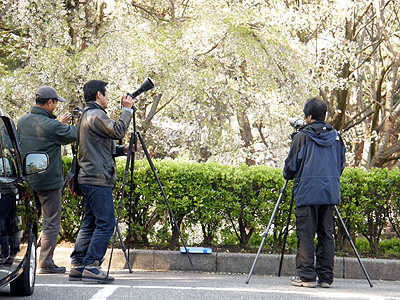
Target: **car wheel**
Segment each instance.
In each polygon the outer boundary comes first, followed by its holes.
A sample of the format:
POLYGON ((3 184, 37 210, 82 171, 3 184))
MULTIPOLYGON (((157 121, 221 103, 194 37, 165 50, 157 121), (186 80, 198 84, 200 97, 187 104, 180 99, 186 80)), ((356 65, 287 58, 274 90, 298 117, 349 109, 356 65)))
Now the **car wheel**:
POLYGON ((24 261, 23 272, 14 280, 10 284, 10 290, 13 295, 23 296, 27 296, 32 294, 34 290, 35 281, 36 275, 36 241, 35 236, 31 233, 29 237, 29 241, 28 248, 24 261))

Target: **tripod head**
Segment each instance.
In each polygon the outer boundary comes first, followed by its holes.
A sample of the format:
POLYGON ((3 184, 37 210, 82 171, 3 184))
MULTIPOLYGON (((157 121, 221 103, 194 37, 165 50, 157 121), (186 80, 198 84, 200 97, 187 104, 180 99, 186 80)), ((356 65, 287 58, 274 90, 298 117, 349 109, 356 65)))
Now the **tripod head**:
POLYGON ((142 93, 151 89, 155 86, 154 85, 150 78, 146 78, 142 83, 138 89, 137 89, 132 93, 131 94, 127 93, 127 96, 134 98, 138 96, 142 93))

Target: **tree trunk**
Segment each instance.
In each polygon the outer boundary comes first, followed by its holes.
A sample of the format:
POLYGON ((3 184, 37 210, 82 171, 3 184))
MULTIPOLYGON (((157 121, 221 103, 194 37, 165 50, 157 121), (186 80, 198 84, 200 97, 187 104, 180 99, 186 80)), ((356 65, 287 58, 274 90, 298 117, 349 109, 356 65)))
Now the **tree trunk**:
MULTIPOLYGON (((237 112, 237 116, 240 130, 241 137, 244 143, 244 148, 248 148, 250 149, 250 153, 254 153, 254 149, 252 149, 253 139, 250 123, 247 115, 245 111, 242 110, 237 112)), ((255 160, 250 157, 246 157, 246 164, 249 165, 255 165, 255 160)))
MULTIPOLYGON (((333 127, 338 130, 340 130, 344 124, 345 118, 345 113, 347 108, 348 102, 348 94, 349 92, 347 87, 337 89, 337 108, 339 112, 335 117, 333 124, 333 127)), ((350 41, 354 41, 354 32, 353 27, 354 23, 351 21, 346 21, 346 39, 350 41)), ((339 77, 344 80, 348 80, 350 73, 350 65, 347 61, 343 66, 339 77)))
POLYGON ((397 79, 398 70, 400 62, 400 50, 392 61, 391 68, 390 78, 388 83, 387 90, 385 105, 385 117, 383 129, 383 133, 381 142, 382 146, 376 154, 371 161, 370 168, 375 167, 380 167, 384 165, 390 158, 393 154, 392 152, 388 151, 391 145, 393 135, 397 126, 396 125, 396 121, 400 115, 400 106, 398 105, 393 109, 393 104, 395 100, 396 85, 397 79))

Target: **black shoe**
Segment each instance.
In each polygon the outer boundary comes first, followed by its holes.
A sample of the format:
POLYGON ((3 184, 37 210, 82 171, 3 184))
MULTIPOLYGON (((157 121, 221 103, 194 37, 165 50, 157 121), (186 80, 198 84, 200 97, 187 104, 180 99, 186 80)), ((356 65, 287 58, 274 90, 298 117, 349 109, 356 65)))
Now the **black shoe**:
POLYGON ((314 288, 318 286, 317 285, 316 281, 305 281, 303 280, 299 277, 296 276, 291 278, 291 284, 295 286, 306 287, 310 288, 314 288))
POLYGON ((331 283, 324 282, 318 281, 318 286, 322 288, 329 288, 331 287, 331 283))
POLYGON ((55 265, 53 265, 49 267, 45 267, 39 268, 38 273, 39 274, 59 274, 67 272, 65 267, 59 267, 55 265))

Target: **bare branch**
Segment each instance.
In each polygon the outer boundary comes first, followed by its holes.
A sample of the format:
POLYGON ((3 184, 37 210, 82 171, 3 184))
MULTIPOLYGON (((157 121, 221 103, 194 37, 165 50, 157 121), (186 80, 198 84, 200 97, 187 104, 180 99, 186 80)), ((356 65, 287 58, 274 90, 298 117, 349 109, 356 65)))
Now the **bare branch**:
MULTIPOLYGON (((367 13, 369 9, 370 9, 373 3, 373 0, 371 0, 369 4, 366 6, 364 11, 363 12, 354 23, 354 28, 357 28, 358 24, 361 23, 362 20, 367 13)), ((358 33, 356 34, 355 32, 354 37, 355 39, 358 33)))
POLYGON ((269 146, 263 132, 262 131, 263 126, 262 125, 262 121, 256 123, 256 127, 260 135, 260 137, 264 145, 268 148, 269 146))
POLYGON ((364 116, 356 121, 357 122, 352 123, 355 119, 355 118, 348 122, 342 130, 342 131, 346 131, 363 122, 363 121, 374 113, 375 112, 371 110, 364 116))
POLYGON ((152 106, 149 113, 148 114, 146 118, 145 123, 146 128, 148 128, 150 125, 151 121, 156 113, 157 111, 157 107, 161 99, 162 95, 161 93, 159 94, 158 94, 153 97, 153 101, 152 106))
POLYGON ((132 6, 133 6, 139 9, 144 11, 145 12, 150 16, 157 22, 161 20, 165 20, 156 14, 157 13, 152 12, 143 6, 134 2, 134 1, 131 2, 132 6))
POLYGON ((208 50, 202 53, 196 54, 197 57, 209 54, 211 52, 215 49, 226 39, 227 33, 225 33, 225 34, 220 41, 219 41, 208 50))
POLYGON ((24 107, 23 106, 23 104, 20 104, 24 102, 22 100, 20 101, 15 100, 10 98, 6 98, 5 100, 10 102, 12 104, 20 108, 24 107))

